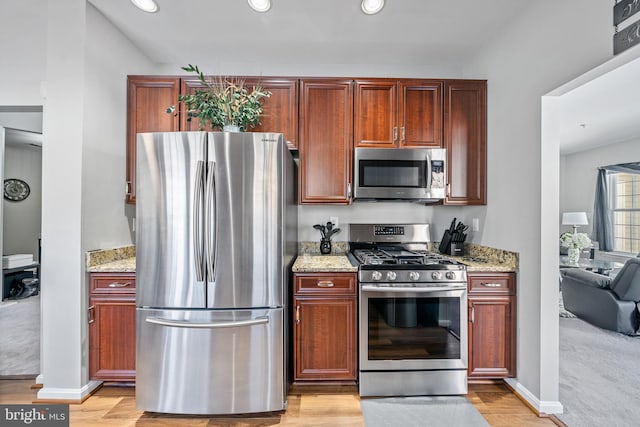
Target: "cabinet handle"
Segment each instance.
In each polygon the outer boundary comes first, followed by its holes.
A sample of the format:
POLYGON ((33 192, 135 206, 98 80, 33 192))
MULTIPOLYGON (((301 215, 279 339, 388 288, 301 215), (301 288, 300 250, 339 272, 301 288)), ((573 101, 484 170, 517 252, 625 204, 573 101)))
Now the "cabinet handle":
POLYGON ((398 129, 399 128, 395 127, 393 129, 393 140, 396 141, 397 141, 398 137, 398 129))
POLYGON ((94 322, 95 320, 94 316, 95 306, 93 305, 88 308, 88 323, 90 324, 94 322))
POLYGON ((473 324, 475 320, 475 311, 474 306, 471 306, 471 323, 473 324))
POLYGON ((450 185, 448 182, 446 185, 446 193, 447 197, 450 196, 450 185))
POLYGON ((405 126, 401 127, 401 140, 404 141, 405 141, 405 127, 403 127, 405 126))
POLYGON ((351 183, 347 183, 347 198, 351 198, 351 191, 352 191, 351 187, 351 183))
POLYGON ((125 191, 126 195, 131 195, 131 183, 130 181, 126 181, 125 186, 125 191))
POLYGON ((318 288, 319 287, 327 288, 334 287, 334 283, 331 281, 318 281, 317 284, 318 288))
POLYGON ((132 282, 121 283, 115 282, 108 284, 108 287, 113 288, 119 288, 126 287, 132 284, 130 283, 132 282))
POLYGON ((295 321, 297 325, 298 324, 300 323, 300 305, 296 306, 296 317, 295 321))
POLYGON ((501 287, 503 285, 499 283, 489 283, 481 282, 481 285, 487 287, 493 287, 493 288, 497 287, 501 287))

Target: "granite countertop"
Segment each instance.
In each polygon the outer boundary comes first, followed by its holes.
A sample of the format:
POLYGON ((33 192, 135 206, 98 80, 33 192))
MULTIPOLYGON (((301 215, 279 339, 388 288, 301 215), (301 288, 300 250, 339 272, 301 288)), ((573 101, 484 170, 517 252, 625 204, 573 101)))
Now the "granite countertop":
POLYGON ((86 269, 88 273, 97 272, 136 272, 135 246, 130 245, 111 249, 97 250, 90 251, 86 253, 86 269))
POLYGON ((134 257, 127 258, 118 260, 95 265, 87 268, 87 271, 91 273, 94 272, 136 272, 136 258, 134 257))
POLYGON ((358 268, 357 266, 352 264, 346 255, 326 255, 302 254, 297 257, 293 265, 292 270, 294 272, 357 272, 358 268))

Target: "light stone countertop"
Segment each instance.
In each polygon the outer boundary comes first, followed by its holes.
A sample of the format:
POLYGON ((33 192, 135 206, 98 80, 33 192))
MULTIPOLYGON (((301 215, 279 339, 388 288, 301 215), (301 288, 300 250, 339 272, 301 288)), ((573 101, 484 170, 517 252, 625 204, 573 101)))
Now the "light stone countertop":
POLYGON ((351 264, 349 258, 345 255, 322 255, 302 254, 297 257, 293 265, 292 270, 294 272, 358 272, 358 267, 351 264))
POLYGON ((88 267, 87 271, 91 273, 96 272, 136 272, 136 257, 130 257, 128 258, 122 259, 95 265, 88 267))

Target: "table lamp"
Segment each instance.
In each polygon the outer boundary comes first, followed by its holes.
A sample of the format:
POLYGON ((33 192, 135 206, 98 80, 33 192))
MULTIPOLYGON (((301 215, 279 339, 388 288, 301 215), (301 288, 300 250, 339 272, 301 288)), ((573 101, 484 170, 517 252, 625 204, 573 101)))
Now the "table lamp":
POLYGON ((586 212, 564 212, 562 216, 562 225, 571 225, 573 228, 574 235, 577 231, 578 226, 584 225, 588 225, 588 221, 586 212))

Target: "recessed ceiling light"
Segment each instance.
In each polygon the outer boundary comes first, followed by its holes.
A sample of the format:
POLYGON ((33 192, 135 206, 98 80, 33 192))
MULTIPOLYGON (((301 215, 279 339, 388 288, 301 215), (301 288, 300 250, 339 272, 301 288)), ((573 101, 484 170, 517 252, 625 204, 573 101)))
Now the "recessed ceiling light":
POLYGON ((248 0, 248 3, 250 7, 254 10, 258 12, 266 12, 270 9, 271 5, 271 1, 269 0, 248 0))
POLYGON ((144 11, 149 13, 153 13, 157 11, 158 7, 154 0, 131 0, 131 1, 135 6, 144 11))
POLYGON ((385 4, 384 0, 362 0, 361 7, 362 11, 366 14, 370 15, 375 14, 381 11, 385 4))

